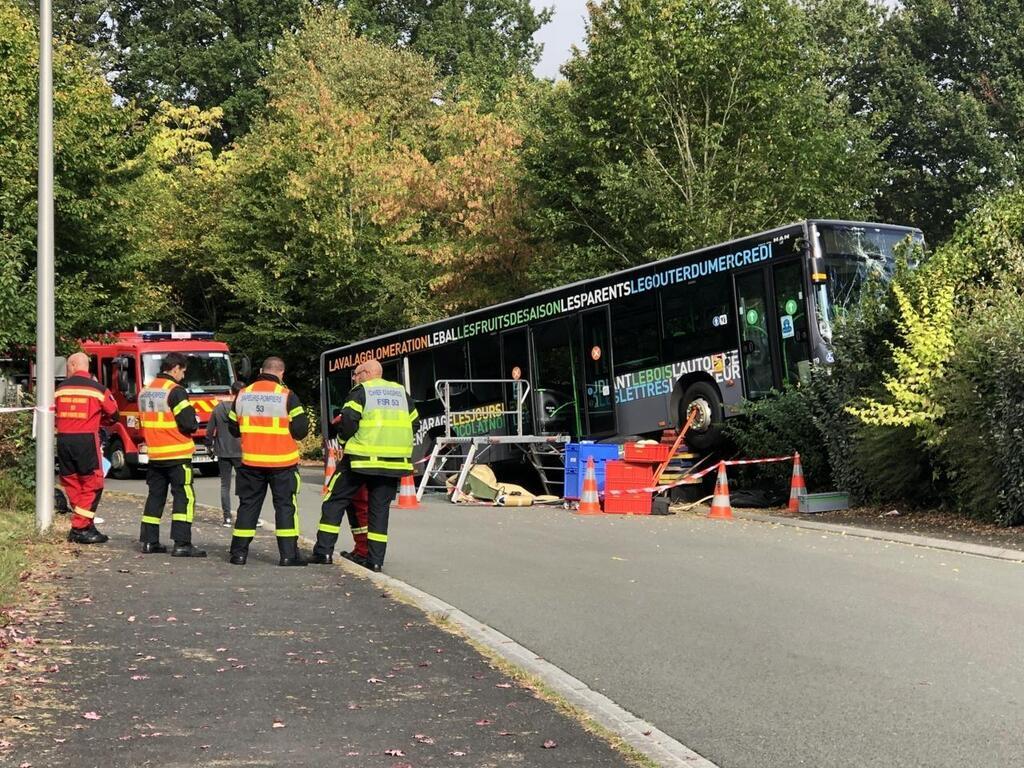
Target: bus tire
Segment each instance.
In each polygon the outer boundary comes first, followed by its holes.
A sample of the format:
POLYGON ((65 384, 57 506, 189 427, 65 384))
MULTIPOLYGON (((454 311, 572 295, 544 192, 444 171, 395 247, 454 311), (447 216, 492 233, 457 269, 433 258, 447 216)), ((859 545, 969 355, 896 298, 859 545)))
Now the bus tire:
POLYGON ((711 450, 718 446, 722 439, 722 430, 724 419, 724 410, 720 394, 715 386, 705 381, 697 381, 688 386, 681 400, 680 411, 680 427, 685 424, 691 407, 697 406, 698 416, 688 432, 685 439, 687 445, 692 449, 703 453, 711 450))

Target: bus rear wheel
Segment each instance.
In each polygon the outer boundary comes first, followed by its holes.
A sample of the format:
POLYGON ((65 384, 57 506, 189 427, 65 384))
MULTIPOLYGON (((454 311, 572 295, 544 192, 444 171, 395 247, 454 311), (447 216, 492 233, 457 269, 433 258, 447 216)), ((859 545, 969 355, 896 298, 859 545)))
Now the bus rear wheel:
POLYGON ((680 408, 680 425, 685 424, 691 409, 696 409, 697 414, 685 438, 686 443, 690 448, 699 452, 707 452, 718 446, 722 438, 722 427, 724 419, 724 408, 717 388, 705 381, 698 381, 687 387, 682 398, 680 408))
POLYGON ((108 454, 108 460, 112 463, 108 475, 113 479, 123 480, 132 479, 133 475, 132 469, 127 460, 124 446, 120 439, 114 438, 110 444, 108 454))

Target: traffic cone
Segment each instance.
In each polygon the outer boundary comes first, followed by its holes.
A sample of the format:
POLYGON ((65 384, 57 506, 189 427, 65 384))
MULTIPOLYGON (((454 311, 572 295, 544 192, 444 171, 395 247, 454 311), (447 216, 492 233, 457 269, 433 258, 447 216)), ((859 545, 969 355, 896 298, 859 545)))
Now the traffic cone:
POLYGON ((594 515, 602 513, 597 487, 596 472, 594 462, 592 457, 588 457, 581 496, 578 508, 577 513, 581 515, 594 515))
POLYGON ((330 482, 336 471, 337 455, 336 448, 329 444, 327 448, 322 493, 322 498, 326 500, 328 496, 330 482))
POLYGON ((708 519, 733 519, 728 483, 726 467, 723 461, 718 464, 718 471, 714 494, 710 511, 708 515, 708 519))
POLYGON ((405 509, 416 509, 420 508, 420 504, 416 494, 416 488, 412 474, 401 477, 400 489, 398 503, 398 508, 405 509))
POLYGON ((796 514, 799 510, 799 499, 807 494, 803 469, 798 451, 793 458, 793 469, 791 483, 791 489, 788 507, 788 511, 796 514))

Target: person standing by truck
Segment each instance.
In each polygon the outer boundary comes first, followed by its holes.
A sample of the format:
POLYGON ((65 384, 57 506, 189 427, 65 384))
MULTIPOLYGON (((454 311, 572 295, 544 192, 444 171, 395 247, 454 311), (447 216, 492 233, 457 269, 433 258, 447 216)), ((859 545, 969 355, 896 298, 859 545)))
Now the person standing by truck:
POLYGON ((160 372, 142 391, 138 399, 141 424, 149 459, 147 475, 148 494, 141 521, 140 538, 143 554, 167 552, 167 548, 159 542, 160 524, 169 488, 172 496, 171 537, 175 543, 171 555, 175 557, 206 557, 206 551, 192 545, 192 524, 195 505, 191 461, 196 447, 192 436, 199 426, 198 418, 185 390, 180 383, 184 378, 189 359, 179 352, 170 352, 160 362, 160 372))
POLYGON ((232 434, 228 426, 229 416, 239 393, 245 385, 236 380, 231 386, 232 400, 222 400, 215 406, 207 425, 207 441, 217 459, 220 481, 220 494, 224 527, 231 527, 233 523, 231 497, 231 485, 232 471, 237 472, 241 459, 241 440, 232 434))
POLYGON ((99 434, 101 424, 115 424, 118 417, 118 409, 112 393, 88 373, 89 357, 79 351, 67 359, 67 378, 56 388, 54 397, 57 438, 57 452, 61 484, 72 507, 71 528, 67 540, 81 544, 107 543, 108 537, 95 528, 95 513, 102 494, 104 479, 99 434))

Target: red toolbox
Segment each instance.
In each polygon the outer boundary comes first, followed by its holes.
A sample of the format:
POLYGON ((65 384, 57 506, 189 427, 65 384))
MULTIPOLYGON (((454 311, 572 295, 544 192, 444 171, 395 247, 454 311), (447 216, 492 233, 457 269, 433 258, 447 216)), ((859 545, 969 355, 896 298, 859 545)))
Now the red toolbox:
POLYGON ((636 442, 625 442, 624 448, 623 458, 626 462, 660 464, 669 458, 672 446, 658 443, 648 444, 642 445, 636 442))
POLYGON ((654 468, 648 463, 637 464, 624 461, 605 461, 604 512, 608 514, 651 514, 652 492, 636 490, 652 486, 653 482, 654 468), (626 491, 626 493, 610 493, 610 491, 626 491))

